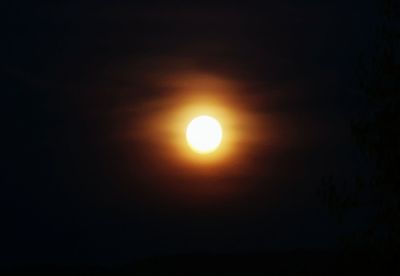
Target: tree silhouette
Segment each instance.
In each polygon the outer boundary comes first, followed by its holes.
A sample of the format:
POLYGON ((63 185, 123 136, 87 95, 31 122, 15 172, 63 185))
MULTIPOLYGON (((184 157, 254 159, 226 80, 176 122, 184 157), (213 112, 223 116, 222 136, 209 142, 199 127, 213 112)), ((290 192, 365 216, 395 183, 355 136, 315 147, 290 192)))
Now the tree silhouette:
POLYGON ((363 56, 357 70, 357 78, 362 94, 367 100, 367 107, 360 117, 353 121, 352 128, 355 140, 365 154, 371 166, 371 174, 368 178, 357 176, 354 185, 337 181, 331 177, 324 179, 321 194, 324 202, 335 217, 341 222, 355 210, 363 210, 368 213, 368 222, 363 231, 357 231, 344 239, 347 249, 368 249, 383 253, 389 250, 393 253, 399 253, 400 247, 400 61, 400 1, 392 0, 381 0, 382 19, 377 34, 377 44, 372 54, 363 56))

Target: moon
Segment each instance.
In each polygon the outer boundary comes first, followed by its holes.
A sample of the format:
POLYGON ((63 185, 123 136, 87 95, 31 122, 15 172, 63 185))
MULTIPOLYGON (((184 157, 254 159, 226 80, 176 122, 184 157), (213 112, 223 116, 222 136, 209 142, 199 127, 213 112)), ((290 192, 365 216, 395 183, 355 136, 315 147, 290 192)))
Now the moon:
POLYGON ((223 134, 222 128, 219 122, 215 118, 206 115, 202 115, 195 118, 191 120, 186 129, 186 139, 188 144, 193 151, 200 154, 208 154, 213 152, 217 150, 222 142, 223 134))

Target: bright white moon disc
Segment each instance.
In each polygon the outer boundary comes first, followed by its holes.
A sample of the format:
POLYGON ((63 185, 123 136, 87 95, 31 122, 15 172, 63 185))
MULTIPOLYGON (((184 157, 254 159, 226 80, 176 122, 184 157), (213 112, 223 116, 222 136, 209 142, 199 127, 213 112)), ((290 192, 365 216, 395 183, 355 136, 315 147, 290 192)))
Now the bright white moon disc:
POLYGON ((217 120, 212 117, 203 115, 195 118, 189 123, 186 129, 186 136, 187 142, 192 149, 196 152, 201 154, 205 154, 210 153, 216 150, 219 146, 222 140, 222 129, 220 124, 217 120))

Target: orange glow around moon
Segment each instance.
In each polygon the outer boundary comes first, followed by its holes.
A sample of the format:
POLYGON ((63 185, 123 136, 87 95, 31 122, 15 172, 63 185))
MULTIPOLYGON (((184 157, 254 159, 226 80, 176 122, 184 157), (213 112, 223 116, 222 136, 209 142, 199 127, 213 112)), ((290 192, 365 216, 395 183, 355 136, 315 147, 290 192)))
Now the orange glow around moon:
POLYGON ((269 124, 269 118, 259 112, 258 105, 263 101, 256 95, 245 92, 250 88, 235 80, 206 74, 174 74, 157 75, 151 82, 154 90, 162 92, 155 97, 149 98, 137 105, 128 106, 129 117, 133 119, 127 125, 126 146, 122 149, 132 163, 140 161, 140 166, 146 167, 140 176, 146 180, 146 187, 141 187, 153 194, 155 190, 163 198, 178 198, 177 202, 207 202, 216 198, 232 198, 243 195, 252 188, 244 185, 239 179, 248 179, 258 174, 257 167, 253 164, 258 161, 257 152, 268 147, 272 142, 269 124), (127 150, 130 145, 136 147, 133 153, 127 150))
POLYGON ((245 172, 244 167, 249 166, 251 161, 248 157, 255 151, 257 146, 266 143, 264 128, 265 121, 258 114, 252 110, 260 100, 244 93, 238 82, 205 74, 169 74, 152 82, 159 89, 166 93, 142 104, 133 110, 138 119, 130 125, 133 139, 138 139, 150 147, 148 158, 157 158, 152 164, 160 164, 160 170, 172 175, 175 171, 178 175, 186 174, 197 174, 212 173, 225 175, 245 172), (237 165, 242 169, 236 170, 237 165), (137 127, 132 129, 132 125, 137 127))

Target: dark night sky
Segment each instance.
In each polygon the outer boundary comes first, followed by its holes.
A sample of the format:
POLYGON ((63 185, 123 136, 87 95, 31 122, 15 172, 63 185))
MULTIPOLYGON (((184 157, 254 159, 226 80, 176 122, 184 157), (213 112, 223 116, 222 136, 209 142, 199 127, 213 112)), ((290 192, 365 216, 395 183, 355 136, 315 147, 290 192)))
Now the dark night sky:
POLYGON ((1 4, 1 16, 4 21, 1 36, 1 87, 2 133, 3 137, 1 187, 2 220, 0 263, 103 263, 126 262, 137 257, 199 252, 237 252, 300 249, 331 249, 336 247, 338 236, 343 229, 336 225, 319 202, 315 192, 323 177, 332 174, 345 178, 365 168, 352 141, 350 127, 351 118, 361 106, 359 97, 353 93, 355 64, 362 51, 367 51, 373 40, 373 27, 377 17, 374 1, 286 1, 266 1, 262 4, 191 4, 187 3, 163 4, 93 1, 73 1, 44 4, 16 1, 1 4), (166 73, 199 72, 233 80, 245 88, 239 93, 241 99, 259 97, 256 114, 272 118, 279 142, 271 151, 262 147, 248 158, 253 161, 250 172, 240 177, 222 176, 220 180, 226 184, 252 187, 244 196, 220 199, 218 195, 197 205, 160 195, 156 190, 161 185, 183 181, 188 185, 199 185, 193 175, 180 178, 173 173, 160 174, 163 160, 146 142, 119 138, 129 128, 133 118, 137 122, 150 111, 133 115, 128 110, 139 110, 147 104, 169 97, 168 89, 157 83, 158 77, 166 73))

